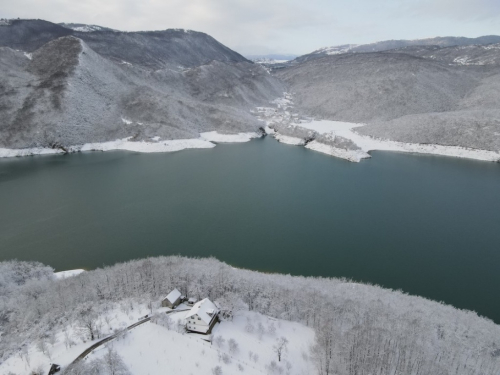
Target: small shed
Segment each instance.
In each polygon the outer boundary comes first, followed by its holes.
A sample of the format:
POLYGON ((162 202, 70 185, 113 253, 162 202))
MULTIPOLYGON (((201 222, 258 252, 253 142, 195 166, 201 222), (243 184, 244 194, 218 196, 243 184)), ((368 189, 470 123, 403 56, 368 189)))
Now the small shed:
POLYGON ((181 294, 177 289, 173 289, 161 302, 161 306, 164 307, 168 307, 172 309, 176 308, 181 302, 181 294))

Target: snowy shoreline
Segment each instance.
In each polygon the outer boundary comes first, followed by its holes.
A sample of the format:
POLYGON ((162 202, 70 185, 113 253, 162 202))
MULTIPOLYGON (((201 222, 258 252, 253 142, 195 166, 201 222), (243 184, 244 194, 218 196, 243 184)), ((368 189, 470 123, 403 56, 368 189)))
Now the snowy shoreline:
POLYGON ((200 138, 171 140, 159 140, 159 137, 153 137, 151 142, 141 141, 137 142, 131 141, 131 137, 126 138, 113 141, 103 142, 89 143, 81 145, 70 146, 64 150, 59 148, 40 148, 12 149, 0 148, 0 158, 18 157, 40 155, 49 155, 90 151, 109 151, 120 150, 144 153, 156 153, 180 151, 186 149, 214 148, 217 143, 238 143, 247 142, 254 138, 258 138, 262 136, 255 132, 231 134, 222 134, 215 131, 200 133, 200 138))
MULTIPOLYGON (((266 133, 273 136, 278 142, 291 145, 302 146, 312 150, 353 162, 359 162, 363 159, 371 157, 369 151, 390 151, 425 154, 473 159, 483 161, 500 162, 500 153, 486 150, 471 149, 457 146, 446 146, 435 144, 418 144, 378 139, 358 134, 354 129, 363 126, 363 124, 324 120, 293 124, 297 127, 315 131, 319 134, 326 134, 341 137, 352 141, 361 150, 352 150, 336 147, 314 140, 310 142, 300 138, 282 134, 269 127, 269 122, 265 128, 266 133)), ((171 140, 161 140, 157 137, 152 138, 150 142, 142 141, 130 141, 131 137, 112 141, 71 146, 66 149, 39 148, 13 149, 0 148, 0 158, 4 158, 41 155, 50 155, 91 151, 112 151, 119 150, 143 153, 157 153, 172 152, 190 149, 213 148, 218 143, 243 143, 262 136, 261 134, 254 132, 231 134, 223 134, 213 131, 200 133, 200 138, 171 140)))
POLYGON ((330 134, 348 139, 355 143, 362 150, 346 150, 333 147, 314 141, 306 145, 306 148, 343 158, 352 161, 358 162, 364 158, 372 157, 367 153, 370 151, 391 151, 427 154, 465 158, 485 161, 500 162, 500 153, 492 151, 471 149, 457 146, 446 146, 434 144, 417 144, 400 142, 388 140, 383 140, 361 135, 354 131, 355 128, 363 126, 364 124, 322 120, 323 121, 314 121, 307 123, 302 123, 298 126, 315 131, 320 134, 330 134))
POLYGON ((68 270, 64 271, 54 272, 54 276, 56 280, 65 279, 67 278, 76 276, 84 272, 87 272, 83 269, 75 269, 71 270, 68 270))

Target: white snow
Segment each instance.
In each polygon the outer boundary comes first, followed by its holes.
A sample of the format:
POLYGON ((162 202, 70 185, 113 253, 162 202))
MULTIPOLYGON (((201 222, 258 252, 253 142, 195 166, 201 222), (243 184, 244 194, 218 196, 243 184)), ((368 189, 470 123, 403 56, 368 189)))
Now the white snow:
MULTIPOLYGON (((377 139, 372 137, 361 135, 355 132, 354 128, 364 126, 362 124, 323 120, 300 124, 302 127, 313 130, 323 134, 329 133, 349 139, 352 141, 365 152, 377 150, 432 154, 488 161, 500 161, 500 153, 492 151, 471 149, 457 146, 446 146, 431 144, 426 144, 408 143, 377 139)), ((315 146, 309 148, 314 149, 315 146)))
POLYGON ((207 298, 205 298, 194 305, 190 311, 186 314, 185 319, 187 319, 197 314, 199 318, 208 325, 211 321, 214 312, 218 311, 218 310, 214 303, 207 298))
POLYGON ((305 146, 306 148, 340 158, 348 160, 354 162, 359 162, 365 158, 370 158, 369 154, 361 150, 348 150, 327 145, 316 141, 312 141, 305 146))
POLYGON ((82 269, 75 269, 73 270, 69 270, 57 272, 54 273, 54 277, 57 279, 63 279, 81 274, 82 273, 86 271, 82 269))
POLYGON ((147 142, 143 141, 139 142, 130 141, 130 137, 123 139, 114 141, 99 143, 87 143, 74 151, 100 151, 123 150, 139 152, 145 153, 166 152, 180 151, 181 150, 191 148, 211 148, 216 146, 212 143, 200 138, 190 139, 168 140, 157 142, 147 142))
MULTIPOLYGON (((309 347, 314 339, 314 332, 309 328, 297 323, 272 319, 254 312, 238 312, 232 321, 225 321, 215 326, 212 337, 221 336, 225 341, 219 346, 215 341, 211 343, 206 341, 210 336, 188 333, 183 334, 152 323, 146 323, 134 329, 123 339, 114 341, 108 344, 119 354, 133 375, 172 374, 211 374, 214 367, 220 366, 223 374, 272 374, 269 366, 273 360, 282 370, 275 369, 275 374, 287 373, 287 363, 290 369, 289 374, 314 374, 315 370, 308 356, 309 347), (287 351, 280 363, 272 348, 278 338, 284 336, 289 342, 287 351), (228 342, 232 338, 238 345, 238 351, 230 351, 228 342), (254 332, 248 332, 246 328, 249 324, 254 326, 254 332), (259 322, 263 329, 263 333, 258 333, 259 322)), ((89 355, 88 360, 105 355, 105 349, 89 355)))
POLYGON ((166 299, 171 303, 173 304, 174 303, 181 297, 181 295, 180 291, 177 290, 179 289, 175 289, 171 291, 165 298, 166 299))
POLYGON ((66 328, 67 336, 72 343, 71 347, 66 347, 65 342, 65 334, 62 330, 56 331, 56 342, 52 345, 47 343, 46 354, 42 353, 34 340, 27 348, 28 360, 18 355, 14 355, 0 363, 0 374, 30 374, 40 366, 43 368, 43 373, 47 373, 51 363, 56 363, 64 367, 68 365, 85 350, 92 345, 107 336, 114 333, 118 329, 122 329, 137 322, 139 318, 149 313, 149 310, 146 305, 134 305, 134 310, 127 310, 128 305, 125 300, 122 304, 117 304, 110 306, 110 310, 100 319, 100 326, 102 330, 102 337, 93 341, 85 341, 81 339, 78 330, 75 326, 69 325, 66 328))
POLYGON ((127 119, 122 117, 121 120, 122 118, 122 122, 128 125, 132 124, 132 121, 131 121, 127 119))
POLYGON ((305 145, 305 140, 301 138, 292 137, 284 135, 277 133, 275 133, 275 139, 279 141, 281 143, 298 146, 302 146, 305 145))
POLYGON ((28 58, 30 60, 32 60, 32 53, 30 53, 24 52, 24 56, 28 58))
POLYGON ((0 148, 0 158, 14 157, 27 156, 38 155, 57 154, 64 153, 64 151, 60 149, 44 148, 38 148, 16 149, 12 149, 0 148))
POLYGON ((215 131, 211 131, 213 132, 208 132, 200 133, 201 138, 207 141, 221 143, 238 143, 247 142, 254 138, 259 138, 262 136, 257 133, 253 132, 246 133, 228 134, 222 134, 215 131))

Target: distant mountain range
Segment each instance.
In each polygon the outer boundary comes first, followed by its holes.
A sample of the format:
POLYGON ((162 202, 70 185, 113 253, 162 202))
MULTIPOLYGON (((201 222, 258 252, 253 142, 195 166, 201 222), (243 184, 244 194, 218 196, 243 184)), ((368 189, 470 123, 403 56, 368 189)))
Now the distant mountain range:
POLYGON ((294 62, 298 63, 317 58, 330 55, 334 55, 348 53, 357 53, 378 52, 399 49, 416 46, 420 47, 429 46, 436 48, 460 46, 482 45, 500 43, 500 36, 491 35, 489 36, 482 36, 477 38, 455 37, 439 37, 423 39, 407 40, 391 40, 359 45, 354 44, 350 44, 327 47, 322 48, 296 58, 294 62))
POLYGON ((496 151, 500 150, 500 35, 475 38, 448 37, 405 41, 385 41, 364 45, 347 45, 325 48, 280 64, 272 64, 278 60, 286 60, 293 56, 273 55, 244 57, 204 33, 178 29, 138 32, 123 32, 95 25, 73 24, 56 24, 41 20, 2 20, 0 27, 0 148, 58 147, 130 137, 134 140, 197 138, 200 132, 213 131, 232 133, 255 131, 262 125, 249 111, 257 106, 267 105, 286 90, 293 93, 296 111, 311 117, 369 124, 357 130, 366 135, 407 142, 461 146, 496 151), (261 64, 255 64, 247 58, 260 59, 261 64))

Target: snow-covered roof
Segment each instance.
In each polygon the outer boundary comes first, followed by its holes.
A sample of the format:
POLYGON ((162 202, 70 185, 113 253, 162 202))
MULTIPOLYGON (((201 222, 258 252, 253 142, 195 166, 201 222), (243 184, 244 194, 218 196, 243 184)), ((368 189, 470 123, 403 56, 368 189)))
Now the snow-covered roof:
POLYGON ((166 299, 172 304, 176 302, 179 297, 181 297, 181 293, 176 289, 172 290, 165 298, 166 299))
POLYGON ((218 312, 218 310, 214 303, 207 298, 205 298, 194 305, 191 310, 187 313, 186 318, 187 319, 192 316, 197 315, 208 325, 212 319, 212 316, 218 312))

